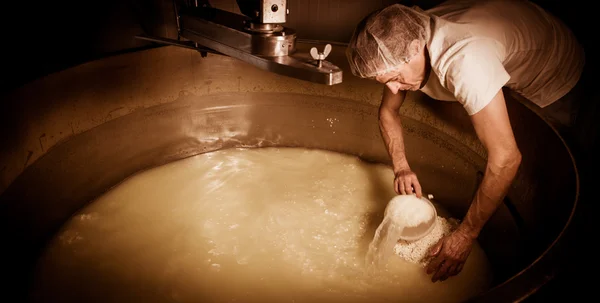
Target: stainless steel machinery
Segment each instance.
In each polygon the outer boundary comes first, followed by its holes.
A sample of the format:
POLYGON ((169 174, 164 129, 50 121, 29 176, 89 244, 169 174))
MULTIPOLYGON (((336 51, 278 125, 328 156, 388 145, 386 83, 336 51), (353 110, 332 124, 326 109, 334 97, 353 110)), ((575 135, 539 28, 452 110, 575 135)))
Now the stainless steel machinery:
POLYGON ((238 0, 237 3, 243 15, 233 13, 212 7, 208 1, 188 1, 180 4, 174 3, 174 10, 176 15, 178 35, 177 40, 145 35, 138 35, 139 39, 196 49, 206 56, 207 52, 222 54, 239 59, 262 69, 282 75, 317 83, 328 85, 334 85, 342 82, 342 70, 337 66, 325 60, 332 48, 331 44, 326 44, 321 52, 315 46, 307 53, 298 52, 296 48, 296 33, 293 29, 285 27, 286 18, 289 13, 286 0, 238 0))

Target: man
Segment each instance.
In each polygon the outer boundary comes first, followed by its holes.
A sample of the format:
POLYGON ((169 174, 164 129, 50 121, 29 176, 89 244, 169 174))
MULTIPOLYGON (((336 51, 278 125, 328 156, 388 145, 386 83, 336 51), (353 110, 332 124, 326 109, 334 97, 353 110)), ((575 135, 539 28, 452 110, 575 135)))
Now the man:
MULTIPOLYGON (((521 161, 521 154, 515 140, 507 112, 502 88, 507 87, 543 109, 565 96, 579 80, 584 64, 584 53, 570 30, 558 20, 531 2, 511 0, 471 1, 448 1, 427 11, 395 4, 372 13, 359 23, 348 47, 347 54, 353 74, 385 84, 379 114, 380 127, 383 139, 393 163, 395 191, 399 194, 415 194, 420 197, 422 193, 417 176, 411 169, 405 155, 401 121, 399 110, 408 91, 421 91, 434 99, 460 102, 469 115, 477 135, 487 151, 488 158, 484 176, 467 212, 457 229, 439 241, 431 250, 431 260, 427 268, 428 274, 432 274, 432 281, 444 280, 460 272, 480 231, 499 206, 515 176, 521 161)), ((550 112, 547 119, 556 125, 569 125, 569 119, 553 119, 550 112)))

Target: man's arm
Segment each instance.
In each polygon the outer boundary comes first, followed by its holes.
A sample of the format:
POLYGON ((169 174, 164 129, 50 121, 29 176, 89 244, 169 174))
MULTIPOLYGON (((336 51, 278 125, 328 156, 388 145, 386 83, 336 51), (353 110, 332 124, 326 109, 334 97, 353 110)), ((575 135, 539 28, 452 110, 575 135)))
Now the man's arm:
POLYGON ((521 162, 521 154, 516 144, 508 116, 502 90, 499 90, 488 105, 470 117, 479 138, 487 150, 488 158, 484 177, 466 214, 458 228, 452 233, 445 237, 432 247, 430 254, 433 258, 427 268, 427 274, 433 273, 432 281, 443 280, 460 273, 470 253, 473 243, 482 229, 501 203, 515 177, 521 162))
POLYGON ((413 187, 415 192, 419 198, 422 194, 420 185, 416 176, 411 170, 406 157, 401 119, 399 114, 399 110, 406 96, 406 91, 399 91, 396 95, 384 84, 383 98, 379 110, 379 123, 381 134, 388 152, 391 158, 395 176, 394 187, 397 194, 408 194, 413 193, 413 187))
POLYGON ((479 112, 471 116, 471 119, 477 134, 487 151, 488 157, 483 179, 478 189, 467 213, 459 227, 460 231, 474 239, 478 236, 481 230, 502 202, 509 188, 515 177, 521 162, 521 154, 516 143, 510 123, 502 90, 500 90, 486 107, 479 112))

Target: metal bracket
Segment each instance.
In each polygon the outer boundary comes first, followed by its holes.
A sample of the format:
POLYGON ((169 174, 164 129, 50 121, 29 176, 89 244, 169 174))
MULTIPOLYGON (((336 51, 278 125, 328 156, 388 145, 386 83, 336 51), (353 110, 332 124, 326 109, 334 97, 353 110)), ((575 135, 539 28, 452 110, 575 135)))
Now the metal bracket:
MULTIPOLYGON (((175 6, 178 30, 177 40, 173 39, 154 37, 143 34, 136 36, 136 38, 149 41, 192 49, 201 53, 202 57, 206 57, 208 52, 224 55, 244 61, 264 70, 286 76, 311 82, 328 85, 334 85, 342 82, 343 72, 339 67, 325 60, 331 51, 331 45, 327 44, 323 52, 319 52, 315 47, 308 53, 296 53, 296 32, 292 29, 283 27, 281 31, 274 31, 268 34, 259 33, 247 29, 245 21, 250 20, 247 16, 203 5, 206 1, 185 0, 189 6, 175 6)), ((269 23, 252 24, 256 26, 273 25, 269 23)), ((268 6, 268 10, 273 10, 272 6, 268 6)), ((257 2, 264 6, 264 2, 257 2)))

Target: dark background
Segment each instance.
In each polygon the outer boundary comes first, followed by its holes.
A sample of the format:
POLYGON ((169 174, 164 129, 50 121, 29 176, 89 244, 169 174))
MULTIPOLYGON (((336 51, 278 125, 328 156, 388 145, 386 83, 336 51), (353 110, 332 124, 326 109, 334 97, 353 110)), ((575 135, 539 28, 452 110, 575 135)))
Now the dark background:
MULTIPOLYGON (((132 38, 138 34, 145 33, 173 38, 175 34, 171 0, 132 0, 70 1, 4 1, 0 21, 3 31, 0 96, 0 102, 5 103, 2 94, 42 76, 98 58, 157 46, 151 43, 132 38)), ((593 72, 598 66, 597 54, 598 18, 591 7, 593 3, 576 0, 539 0, 533 1, 563 20, 573 31, 586 50, 587 69, 582 79, 586 93, 580 113, 579 137, 568 140, 577 160, 582 182, 581 187, 580 206, 582 215, 575 228, 582 230, 580 239, 571 244, 579 248, 574 255, 572 264, 565 273, 527 301, 532 302, 542 302, 591 294, 593 287, 582 276, 595 273, 592 267, 594 257, 591 253, 590 237, 595 237, 595 229, 591 229, 591 217, 594 198, 593 187, 593 175, 597 162, 595 158, 598 153, 598 127, 596 121, 599 117, 598 103, 600 95, 594 87, 596 77, 593 72)), ((286 25, 297 30, 299 39, 314 39, 347 42, 351 34, 352 26, 370 11, 397 1, 339 0, 288 0, 290 14, 286 25)), ((231 0, 210 1, 213 6, 236 11, 235 1, 231 0)), ((418 5, 425 9, 440 1, 398 1, 408 5, 418 5)))

